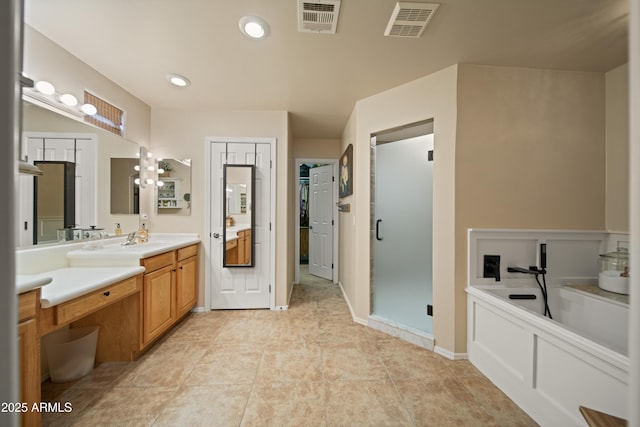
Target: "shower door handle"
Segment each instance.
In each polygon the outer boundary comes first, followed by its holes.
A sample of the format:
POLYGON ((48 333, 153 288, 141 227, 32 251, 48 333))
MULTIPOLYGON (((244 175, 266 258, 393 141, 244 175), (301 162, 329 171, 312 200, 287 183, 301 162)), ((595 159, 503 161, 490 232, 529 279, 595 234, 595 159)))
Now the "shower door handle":
POLYGON ((383 220, 379 219, 376 222, 376 238, 378 241, 382 241, 383 240, 381 236, 380 235, 380 225, 382 221, 383 220))

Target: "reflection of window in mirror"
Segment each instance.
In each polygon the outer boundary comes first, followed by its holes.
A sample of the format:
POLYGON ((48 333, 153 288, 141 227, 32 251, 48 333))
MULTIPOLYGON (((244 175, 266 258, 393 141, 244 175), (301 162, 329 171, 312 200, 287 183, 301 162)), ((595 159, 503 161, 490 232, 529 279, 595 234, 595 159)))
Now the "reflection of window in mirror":
POLYGON ((156 193, 157 209, 157 214, 180 215, 189 215, 191 212, 191 159, 180 159, 166 158, 158 161, 158 180, 163 185, 158 185, 156 193))

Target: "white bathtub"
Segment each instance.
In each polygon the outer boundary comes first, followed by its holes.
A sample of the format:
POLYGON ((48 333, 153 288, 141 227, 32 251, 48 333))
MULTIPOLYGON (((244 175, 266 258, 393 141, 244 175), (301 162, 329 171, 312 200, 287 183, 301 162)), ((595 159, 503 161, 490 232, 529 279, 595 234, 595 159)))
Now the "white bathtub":
POLYGON ((503 285, 468 286, 468 355, 471 362, 542 426, 586 426, 578 408, 582 405, 626 419, 629 360, 627 354, 628 306, 564 287, 549 289, 549 305, 554 321, 544 317, 541 293, 538 288, 510 288, 503 285), (537 299, 509 299, 510 295, 529 295, 537 299))

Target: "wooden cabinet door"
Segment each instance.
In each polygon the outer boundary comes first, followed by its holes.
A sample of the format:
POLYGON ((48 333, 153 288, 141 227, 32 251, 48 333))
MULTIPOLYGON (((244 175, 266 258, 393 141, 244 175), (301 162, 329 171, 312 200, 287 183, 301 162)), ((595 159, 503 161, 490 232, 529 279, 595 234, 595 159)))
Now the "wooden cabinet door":
POLYGON ((175 318, 175 295, 174 270, 172 266, 168 266, 144 275, 143 286, 143 343, 145 344, 159 335, 172 325, 175 318))
POLYGON ((40 426, 41 422, 41 414, 37 411, 30 412, 33 404, 37 404, 41 401, 40 394, 40 339, 38 335, 37 323, 37 319, 29 319, 18 324, 18 330, 20 359, 20 402, 27 403, 29 411, 21 413, 21 426, 25 427, 32 426, 40 426))
POLYGON ((237 233, 238 235, 237 264, 241 265, 246 263, 245 258, 245 231, 241 231, 237 233))
POLYGON ((197 255, 178 262, 177 275, 177 289, 176 293, 177 297, 177 317, 181 316, 190 310, 197 303, 197 279, 198 275, 197 260, 197 255))

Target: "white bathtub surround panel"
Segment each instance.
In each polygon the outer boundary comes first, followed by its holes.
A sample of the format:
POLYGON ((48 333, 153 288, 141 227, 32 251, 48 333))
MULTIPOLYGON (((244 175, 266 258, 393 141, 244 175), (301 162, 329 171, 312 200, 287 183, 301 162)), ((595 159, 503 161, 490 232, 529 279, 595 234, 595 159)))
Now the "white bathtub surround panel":
MULTIPOLYGON (((629 360, 627 357, 583 337, 556 322, 518 306, 513 300, 505 300, 478 287, 468 287, 468 353, 470 361, 541 425, 560 426, 585 425, 577 405, 584 405, 626 419, 629 360)), ((513 289, 505 289, 504 293, 518 291, 513 289)), ((530 293, 530 288, 521 291, 530 293)))
POLYGON ((484 255, 500 255, 501 259, 500 269, 502 281, 514 286, 537 286, 533 275, 507 272, 507 267, 519 267, 540 266, 540 243, 547 243, 547 284, 583 283, 597 280, 598 272, 598 256, 606 251, 609 242, 607 232, 597 231, 515 230, 481 229, 469 229, 468 234, 468 286, 500 284, 492 278, 483 278, 483 263, 484 255))
POLYGON ((601 298, 568 287, 554 290, 555 294, 550 296, 551 301, 557 301, 556 312, 552 311, 555 320, 577 332, 583 336, 607 347, 623 355, 628 355, 629 305, 601 298))
POLYGON ((368 319, 367 326, 403 340, 423 348, 433 351, 434 349, 434 339, 432 335, 419 330, 400 325, 387 319, 374 315, 370 315, 368 319))
POLYGON ((139 266, 137 267, 87 268, 64 268, 51 271, 46 274, 53 279, 50 284, 42 288, 41 295, 41 307, 46 308, 54 306, 81 296, 109 285, 134 276, 143 272, 145 267, 139 266))

